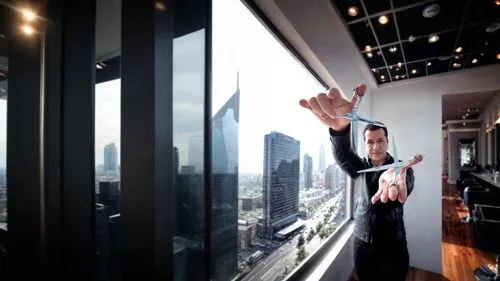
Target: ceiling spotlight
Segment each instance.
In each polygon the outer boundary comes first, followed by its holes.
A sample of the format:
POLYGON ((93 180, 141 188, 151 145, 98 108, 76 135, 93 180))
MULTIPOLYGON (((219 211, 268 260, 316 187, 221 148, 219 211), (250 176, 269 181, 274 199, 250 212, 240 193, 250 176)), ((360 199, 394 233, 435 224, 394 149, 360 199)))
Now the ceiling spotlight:
POLYGON ((374 68, 370 69, 373 71, 371 72, 376 72, 376 69, 374 68))
POLYGON ((395 53, 397 51, 397 47, 393 46, 395 47, 392 47, 388 50, 392 53, 395 53))
POLYGON ((478 61, 475 57, 472 61, 473 64, 476 64, 478 61))
POLYGON ((437 35, 433 35, 429 37, 428 40, 429 43, 434 43, 438 41, 439 40, 439 36, 437 35))
POLYGON ((414 42, 416 39, 416 37, 412 35, 410 35, 408 39, 409 42, 414 42))
POLYGON ((458 53, 460 53, 462 51, 462 47, 458 47, 458 49, 457 47, 455 51, 458 53))
POLYGON ((458 68, 462 65, 459 63, 453 63, 453 67, 456 68, 458 68))
POLYGON ((370 52, 371 50, 371 46, 370 45, 366 45, 364 50, 366 51, 364 52, 370 52))
POLYGON ((431 66, 432 64, 433 63, 429 62, 428 61, 427 66, 431 66))
POLYGON ((492 33, 498 31, 500 28, 500 23, 498 22, 494 22, 487 26, 486 30, 488 33, 492 33))
POLYGON ((368 58, 372 58, 373 56, 374 55, 370 52, 368 52, 367 55, 368 58))
POLYGON ((395 78, 396 80, 399 79, 399 75, 396 75, 395 78))
POLYGON ((24 9, 22 12, 23 18, 27 21, 29 22, 34 20, 36 18, 36 14, 32 11, 28 9, 24 9))
POLYGON ((416 68, 415 70, 414 68, 412 71, 412 74, 416 74, 417 72, 416 68))
POLYGON ((500 60, 500 53, 497 53, 496 56, 496 58, 500 60))
POLYGON ((357 16, 359 12, 357 7, 356 6, 352 6, 348 8, 348 14, 353 17, 357 16))
POLYGON ((387 16, 385 15, 381 16, 378 18, 379 23, 383 25, 387 24, 389 20, 387 16))
POLYGON ((425 7, 422 12, 422 16, 426 18, 430 18, 434 17, 439 14, 440 9, 439 5, 435 4, 432 4, 425 7))
POLYGON ((22 31, 27 35, 32 35, 34 33, 34 29, 30 26, 29 25, 25 25, 21 27, 22 31))
POLYGON ((386 78, 384 77, 386 76, 382 75, 379 77, 383 80, 386 78))
POLYGON ((498 6, 500 6, 500 0, 495 0, 495 4, 498 6))
POLYGON ((398 62, 397 65, 398 67, 402 67, 402 63, 400 62, 398 62))

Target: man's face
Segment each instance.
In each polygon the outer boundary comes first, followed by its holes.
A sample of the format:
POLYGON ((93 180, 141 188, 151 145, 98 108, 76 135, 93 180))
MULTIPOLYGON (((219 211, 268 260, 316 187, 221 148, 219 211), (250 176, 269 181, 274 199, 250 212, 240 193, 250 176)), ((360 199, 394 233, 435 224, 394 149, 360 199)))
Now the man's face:
POLYGON ((382 128, 375 130, 367 130, 365 133, 365 149, 369 156, 372 161, 384 161, 387 155, 388 141, 382 128))

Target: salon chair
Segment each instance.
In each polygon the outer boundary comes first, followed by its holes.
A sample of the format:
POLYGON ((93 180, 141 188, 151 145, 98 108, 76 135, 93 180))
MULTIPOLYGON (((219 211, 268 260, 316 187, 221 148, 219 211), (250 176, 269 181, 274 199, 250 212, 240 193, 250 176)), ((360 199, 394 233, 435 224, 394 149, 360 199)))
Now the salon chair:
POLYGON ((463 193, 464 203, 468 208, 470 214, 466 217, 462 218, 462 222, 471 223, 472 221, 472 213, 474 209, 474 205, 476 204, 495 205, 500 204, 500 192, 495 192, 490 187, 485 187, 478 183, 474 183, 476 184, 471 184, 466 187, 463 193))
POLYGON ((500 281, 500 238, 500 206, 495 206, 476 204, 473 214, 474 220, 473 234, 476 245, 479 249, 496 255, 496 262, 494 271, 486 265, 482 265, 474 270, 474 275, 478 281, 500 281))

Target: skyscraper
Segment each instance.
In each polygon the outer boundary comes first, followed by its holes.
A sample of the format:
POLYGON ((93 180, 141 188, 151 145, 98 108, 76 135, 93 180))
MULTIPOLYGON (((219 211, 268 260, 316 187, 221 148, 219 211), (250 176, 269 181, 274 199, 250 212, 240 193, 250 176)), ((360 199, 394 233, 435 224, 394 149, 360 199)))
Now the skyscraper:
POLYGON ((323 144, 322 142, 320 146, 319 157, 319 167, 318 167, 320 172, 323 172, 325 169, 325 149, 323 144))
POLYGON ((213 280, 219 281, 230 280, 237 274, 238 248, 238 140, 239 118, 239 102, 240 98, 239 79, 239 74, 237 80, 236 91, 214 116, 212 120, 212 226, 213 280))
POLYGON ((105 145, 104 150, 104 170, 107 171, 116 171, 118 168, 118 155, 117 148, 114 142, 109 144, 105 145))
POLYGON ((272 132, 265 136, 264 159, 263 181, 264 225, 264 232, 265 236, 270 237, 278 231, 295 222, 298 216, 299 204, 300 153, 300 142, 289 136, 278 132, 272 132))
POLYGON ((312 179, 313 175, 313 162, 312 157, 308 154, 306 153, 304 156, 303 162, 304 182, 304 186, 306 189, 311 188, 312 188, 312 183, 313 183, 312 179))

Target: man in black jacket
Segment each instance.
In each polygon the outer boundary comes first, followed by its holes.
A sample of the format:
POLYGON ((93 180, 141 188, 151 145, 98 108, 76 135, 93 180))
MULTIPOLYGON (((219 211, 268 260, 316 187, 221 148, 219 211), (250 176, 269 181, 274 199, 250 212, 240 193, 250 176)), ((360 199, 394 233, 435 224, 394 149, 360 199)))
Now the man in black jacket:
POLYGON ((301 100, 300 105, 312 111, 321 122, 329 127, 330 136, 334 158, 343 170, 353 179, 355 184, 354 191, 355 196, 354 211, 354 257, 355 269, 361 281, 369 280, 376 281, 405 281, 409 265, 409 259, 403 215, 403 204, 414 188, 414 173, 410 167, 423 159, 416 157, 406 165, 402 167, 398 176, 394 181, 394 169, 364 173, 357 173, 361 170, 387 164, 394 163, 393 157, 387 151, 388 147, 387 128, 368 124, 364 131, 364 143, 369 158, 361 158, 351 149, 350 136, 350 120, 342 118, 334 118, 335 116, 350 112, 366 90, 365 85, 359 85, 350 102, 336 89, 330 89, 328 94, 322 93, 307 100, 301 100))

